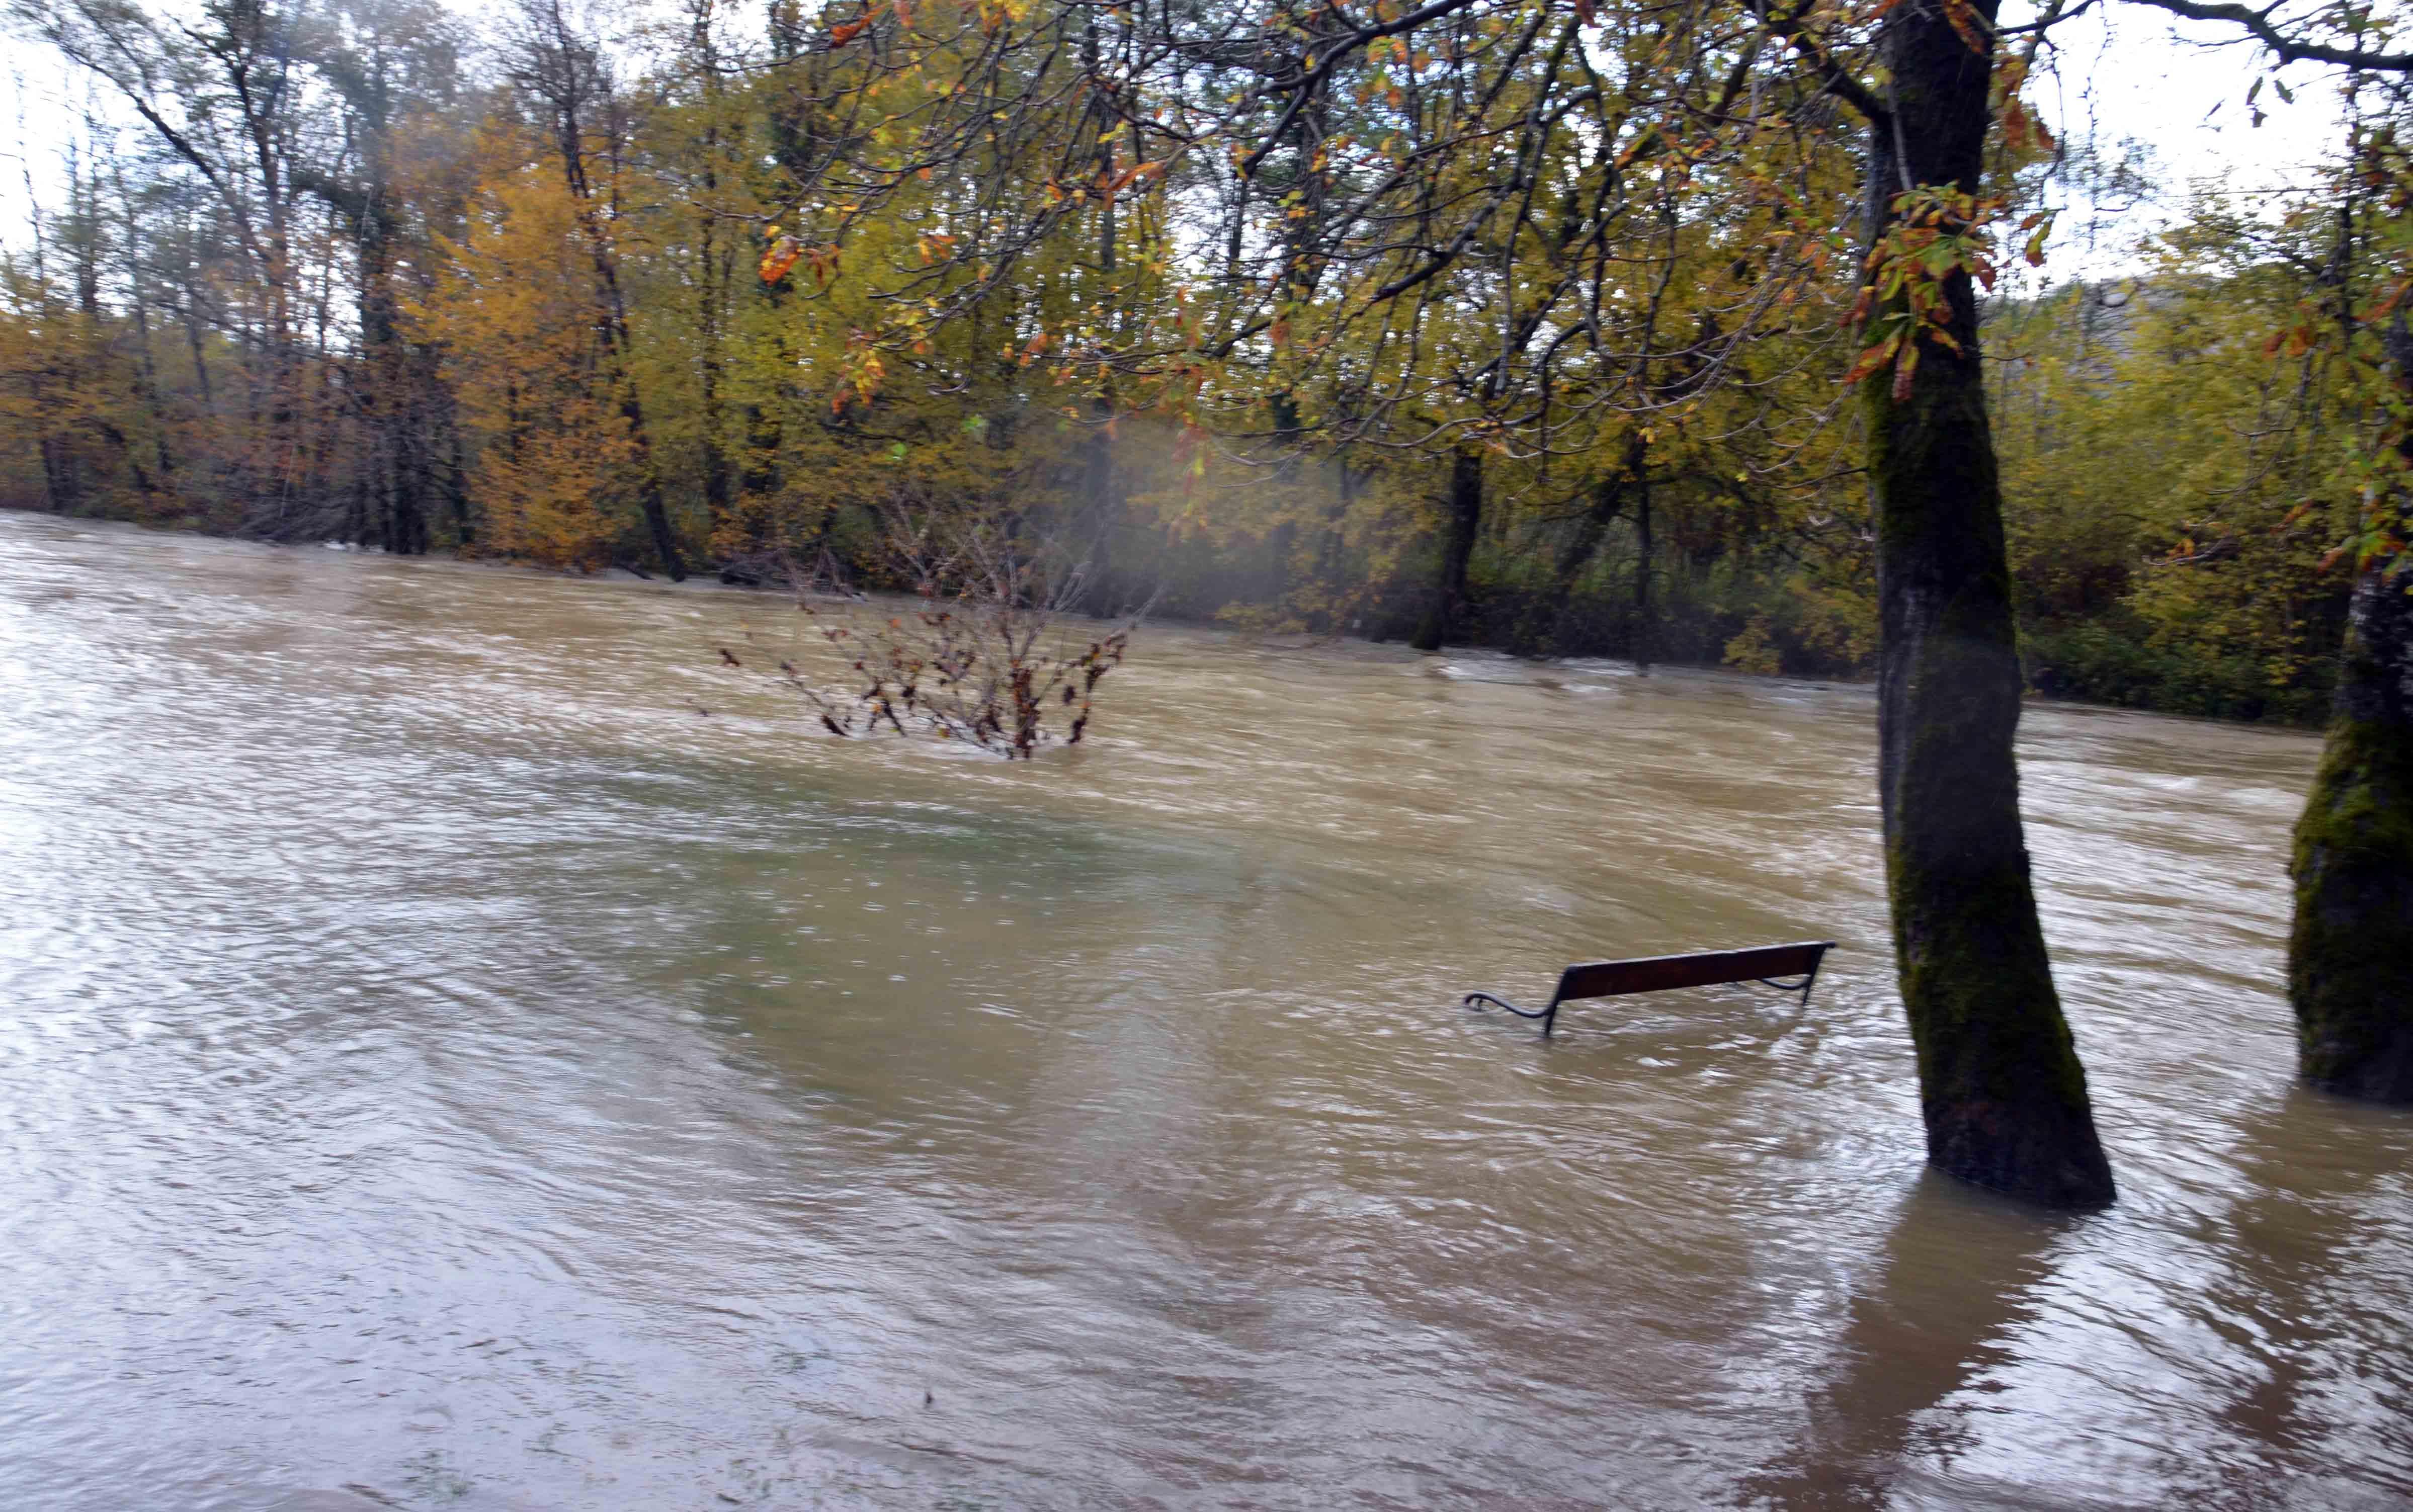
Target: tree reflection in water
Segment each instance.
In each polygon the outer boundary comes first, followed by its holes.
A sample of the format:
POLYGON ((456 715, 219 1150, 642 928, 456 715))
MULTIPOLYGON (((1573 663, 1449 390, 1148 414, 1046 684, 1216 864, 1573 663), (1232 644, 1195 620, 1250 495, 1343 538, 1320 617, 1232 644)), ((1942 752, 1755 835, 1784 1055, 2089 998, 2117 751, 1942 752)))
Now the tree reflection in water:
POLYGON ((2008 1337, 2035 1312, 2035 1299, 2052 1268, 2050 1255, 2057 1239, 2081 1221, 2035 1212, 1969 1190, 1930 1169, 1913 1185, 1887 1239, 1873 1282, 1855 1292, 1830 1370, 1810 1395, 1804 1425, 1794 1444, 1743 1484, 1745 1505, 1789 1508, 1865 1507, 1881 1504, 1907 1460, 1929 1456, 1952 1457, 1966 1430, 1957 1416, 1932 1416, 1930 1411, 2019 1357, 2008 1337))

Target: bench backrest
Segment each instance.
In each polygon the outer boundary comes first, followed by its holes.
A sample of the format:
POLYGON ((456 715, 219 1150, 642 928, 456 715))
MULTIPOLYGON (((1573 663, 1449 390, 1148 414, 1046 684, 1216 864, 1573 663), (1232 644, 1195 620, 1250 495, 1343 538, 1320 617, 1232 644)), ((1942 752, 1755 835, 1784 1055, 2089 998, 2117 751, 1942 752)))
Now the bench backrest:
POLYGON ((1578 964, 1567 967, 1561 979, 1552 1003, 1586 999, 1813 973, 1832 941, 1814 941, 1728 951, 1578 964))

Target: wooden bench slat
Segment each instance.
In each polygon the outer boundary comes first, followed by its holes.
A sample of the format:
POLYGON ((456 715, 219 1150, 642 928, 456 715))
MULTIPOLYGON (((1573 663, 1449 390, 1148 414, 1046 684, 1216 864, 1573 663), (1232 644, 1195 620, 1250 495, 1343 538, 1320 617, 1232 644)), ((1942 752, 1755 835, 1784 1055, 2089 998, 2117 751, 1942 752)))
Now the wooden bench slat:
POLYGON ((1489 991, 1467 993, 1465 1004, 1493 1003, 1522 1016, 1541 1019, 1546 1036, 1552 1030, 1559 1008, 1566 1001, 1734 982, 1757 981, 1800 992, 1805 1005, 1822 960, 1833 941, 1804 941, 1779 945, 1571 965, 1563 971, 1550 1002, 1543 1009, 1525 1009, 1489 991), (1772 979, 1799 975, 1799 983, 1781 983, 1772 979))
POLYGON ((1803 974, 1815 970, 1828 943, 1800 942, 1775 946, 1573 965, 1564 971, 1555 997, 1562 1001, 1803 974))

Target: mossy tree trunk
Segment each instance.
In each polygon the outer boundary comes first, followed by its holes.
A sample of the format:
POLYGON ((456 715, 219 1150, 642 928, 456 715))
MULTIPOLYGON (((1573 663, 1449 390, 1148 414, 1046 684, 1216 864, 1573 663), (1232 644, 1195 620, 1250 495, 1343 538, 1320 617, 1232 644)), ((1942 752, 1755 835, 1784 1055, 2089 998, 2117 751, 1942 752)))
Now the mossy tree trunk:
POLYGON ((2289 988, 2299 1025, 2302 1071, 2313 1086, 2348 1096, 2413 1104, 2413 564, 2401 559, 2364 571, 2354 592, 2336 705, 2311 794, 2296 830, 2291 869, 2296 888, 2296 912, 2289 945, 2289 988))
MULTIPOLYGON (((2060 1208, 2096 1207, 2113 1198, 2112 1178, 2094 1125, 2085 1078, 2054 988, 2031 884, 2012 746, 2022 697, 1996 461, 1988 421, 1971 280, 1958 274, 1946 286, 1957 352, 1928 344, 1907 395, 1897 400, 1887 373, 1865 383, 1870 471, 1879 528, 1881 799, 1899 978, 1915 1043, 1930 1161, 1956 1178, 2060 1208)), ((1872 129, 1869 215, 1873 237, 1888 222, 1893 197, 1911 185, 1977 189, 1990 115, 1991 51, 1972 49, 1938 7, 1901 7, 1887 19, 1881 47, 1891 80, 1890 113, 1872 129)), ((1976 0, 1979 34, 1991 37, 1995 0, 1976 0)))
POLYGON ((1480 525, 1483 487, 1483 454, 1471 447, 1461 447, 1453 454, 1441 563, 1430 604, 1410 644, 1417 650, 1437 651, 1462 632, 1465 619, 1468 572, 1480 525))

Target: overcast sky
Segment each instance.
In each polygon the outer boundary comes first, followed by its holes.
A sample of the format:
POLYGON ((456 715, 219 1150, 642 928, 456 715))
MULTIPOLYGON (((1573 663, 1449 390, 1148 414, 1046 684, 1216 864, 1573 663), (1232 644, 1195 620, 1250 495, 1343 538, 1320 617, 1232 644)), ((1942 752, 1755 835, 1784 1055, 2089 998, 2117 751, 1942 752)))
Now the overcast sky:
POLYGON ((2123 137, 2148 144, 2157 170, 2158 200, 2137 206, 2099 231, 2093 248, 2079 245, 2074 224, 2052 251, 2055 262, 2110 268, 2123 265, 2135 243, 2184 208, 2193 185, 2220 183, 2243 195, 2311 185, 2314 167, 2341 144, 2342 120, 2333 70, 2297 65, 2276 76, 2296 96, 2290 105, 2266 84, 2256 102, 2265 118, 2258 128, 2244 96, 2257 75, 2267 71, 2267 53, 2242 45, 2206 46, 2195 38, 2227 37, 2226 29, 2173 22, 2166 14, 2137 6, 2110 6, 2056 28, 2058 78, 2040 78, 2030 84, 2030 99, 2064 137, 2078 141, 2092 132, 2108 151, 2123 137))
MULTIPOLYGON (((2092 135, 2107 146, 2125 137, 2153 147, 2161 190, 2158 203, 2130 207, 2111 224, 2096 226, 2091 247, 2082 244, 2079 216, 2066 217, 2050 263, 2065 275, 2127 267, 2135 243, 2183 205, 2190 184, 2218 179, 2249 193, 2305 184, 2308 167, 2335 146, 2340 121, 2330 71, 2299 65, 2282 76, 2297 95, 2291 106, 2266 86, 2258 101, 2268 119, 2257 129, 2243 100, 2260 55, 2246 46, 2206 48, 2185 38, 2226 36, 2222 29, 2181 22, 2141 7, 2111 5, 2057 27, 2059 77, 2036 79, 2029 88, 2030 100, 2062 136, 2076 141, 2092 135)), ((0 245, 21 250, 28 240, 26 173, 47 199, 55 192, 60 147, 83 109, 84 90, 47 51, 12 40, 6 44, 9 71, 0 79, 0 245)), ((2017 22, 2022 7, 2006 4, 2006 20, 2017 22)))

